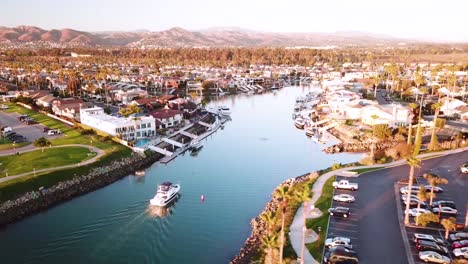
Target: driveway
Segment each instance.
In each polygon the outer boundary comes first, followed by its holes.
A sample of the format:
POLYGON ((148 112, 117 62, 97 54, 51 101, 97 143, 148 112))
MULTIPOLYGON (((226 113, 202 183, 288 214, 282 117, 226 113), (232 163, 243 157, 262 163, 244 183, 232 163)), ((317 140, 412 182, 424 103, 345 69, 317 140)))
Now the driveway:
MULTIPOLYGON (((351 207, 351 219, 331 218, 327 237, 340 236, 349 236, 356 247, 360 263, 368 264, 379 263, 408 263, 407 257, 399 225, 398 218, 397 207, 394 191, 394 184, 397 180, 408 177, 409 168, 406 164, 396 167, 365 173, 356 178, 347 178, 351 181, 359 183, 359 191, 353 191, 336 190, 335 194, 342 193, 350 193, 356 197, 356 202, 351 204, 345 204, 333 202, 332 206, 340 206, 351 207)), ((449 179, 449 184, 442 186, 445 190, 444 195, 440 195, 441 199, 451 199, 455 201, 460 211, 456 220, 460 221, 466 213, 466 209, 468 198, 468 175, 461 174, 458 169, 459 165, 468 161, 468 151, 423 161, 420 169, 415 170, 417 176, 431 171, 449 179)))

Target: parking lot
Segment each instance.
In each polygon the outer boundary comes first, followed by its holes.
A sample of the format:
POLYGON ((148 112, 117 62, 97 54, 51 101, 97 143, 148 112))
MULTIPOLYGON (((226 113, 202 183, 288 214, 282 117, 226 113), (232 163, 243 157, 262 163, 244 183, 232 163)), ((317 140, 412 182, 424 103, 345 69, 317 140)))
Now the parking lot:
POLYGON ((400 230, 398 224, 395 201, 393 193, 393 183, 396 179, 395 174, 390 173, 392 169, 377 171, 364 174, 358 177, 347 178, 343 177, 337 177, 337 180, 345 179, 359 184, 359 189, 355 191, 335 189, 334 195, 345 193, 354 196, 356 200, 352 203, 347 203, 332 201, 332 207, 342 206, 350 208, 350 217, 346 218, 335 216, 330 216, 327 238, 332 238, 336 236, 342 236, 350 238, 353 246, 353 251, 357 252, 359 259, 359 263, 369 264, 378 263, 408 263, 404 249, 400 230))
POLYGON ((7 113, 3 111, 0 111, 0 126, 10 126, 15 133, 23 136, 29 141, 31 142, 40 137, 46 137, 48 133, 44 133, 43 130, 44 126, 40 124, 36 124, 28 125, 25 123, 18 120, 18 116, 21 114, 15 113, 7 113))
MULTIPOLYGON (((441 193, 436 193, 435 201, 441 200, 452 201, 456 204, 458 213, 456 216, 456 222, 460 225, 464 224, 468 203, 468 176, 460 172, 459 167, 462 164, 468 161, 466 153, 448 156, 432 160, 424 161, 424 167, 417 171, 417 176, 421 176, 425 173, 432 173, 448 180, 448 184, 438 185, 445 190, 441 193)), ((425 263, 419 259, 418 251, 413 240, 415 232, 416 233, 431 235, 437 238, 444 240, 445 231, 444 231, 443 227, 438 228, 424 228, 406 227, 407 236, 407 240, 410 247, 414 263, 425 263)), ((447 242, 446 246, 448 250, 448 256, 452 261, 454 257, 452 252, 451 243, 447 242)), ((422 177, 417 177, 418 183, 417 185, 424 185, 428 184, 427 180, 422 177)), ((450 217, 446 215, 441 215, 441 218, 450 217)), ((399 185, 398 187, 407 186, 405 185, 399 185)), ((402 207, 402 213, 404 210, 403 205, 402 207)))
MULTIPOLYGON (((331 216, 327 237, 344 236, 350 238, 354 249, 357 253, 359 258, 359 263, 369 264, 378 263, 409 263, 398 219, 404 217, 397 212, 397 205, 400 206, 400 198, 395 196, 394 185, 398 180, 408 178, 409 169, 407 165, 369 172, 356 177, 345 178, 337 176, 337 180, 345 179, 359 184, 358 191, 339 190, 335 189, 334 195, 344 193, 355 195, 356 202, 350 203, 332 202, 332 207, 341 206, 350 208, 350 218, 331 216)), ((421 168, 416 170, 416 175, 430 172, 448 179, 449 183, 441 186, 445 191, 439 194, 435 200, 453 200, 457 205, 458 212, 457 222, 463 223, 468 199, 468 176, 459 172, 459 166, 468 161, 468 152, 456 154, 422 161, 421 168)), ((414 243, 410 239, 411 254, 418 259, 414 259, 419 262, 414 243)), ((439 236, 445 232, 436 230, 428 230, 427 233, 434 233, 439 236)), ((413 236, 415 231, 409 227, 407 236, 413 236)), ((427 184, 426 179, 418 178, 419 184, 427 184)), ((421 233, 426 230, 417 230, 421 233)))

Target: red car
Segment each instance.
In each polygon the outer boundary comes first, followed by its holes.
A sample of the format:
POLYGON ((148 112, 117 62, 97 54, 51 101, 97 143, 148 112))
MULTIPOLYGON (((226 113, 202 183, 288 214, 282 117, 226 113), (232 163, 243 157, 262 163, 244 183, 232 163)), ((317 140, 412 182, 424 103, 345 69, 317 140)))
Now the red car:
POLYGON ((455 250, 455 248, 459 248, 468 247, 468 240, 460 240, 462 241, 457 241, 452 244, 452 246, 455 250))

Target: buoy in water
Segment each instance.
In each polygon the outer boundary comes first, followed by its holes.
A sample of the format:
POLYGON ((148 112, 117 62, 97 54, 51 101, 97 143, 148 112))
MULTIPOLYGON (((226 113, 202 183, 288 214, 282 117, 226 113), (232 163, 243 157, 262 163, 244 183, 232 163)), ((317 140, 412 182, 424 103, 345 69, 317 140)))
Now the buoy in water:
POLYGON ((201 196, 201 201, 204 202, 205 198, 203 194, 201 196))

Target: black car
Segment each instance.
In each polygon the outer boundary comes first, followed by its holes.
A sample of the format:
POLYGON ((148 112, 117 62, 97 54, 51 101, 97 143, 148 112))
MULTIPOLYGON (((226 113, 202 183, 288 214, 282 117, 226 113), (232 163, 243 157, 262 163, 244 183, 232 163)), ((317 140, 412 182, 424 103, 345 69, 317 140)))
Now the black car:
POLYGON ((432 251, 445 255, 449 254, 448 253, 448 251, 446 247, 439 245, 436 243, 423 240, 418 240, 416 243, 416 247, 418 251, 432 251))
POLYGON ((456 205, 453 201, 449 201, 441 200, 440 201, 436 201, 432 203, 432 206, 433 208, 441 206, 439 207, 449 207, 455 209, 456 209, 456 205))
POLYGON ((329 208, 328 211, 329 212, 331 216, 340 216, 345 218, 349 217, 350 213, 350 209, 345 207, 336 207, 334 208, 329 208))
POLYGON ((337 246, 337 247, 332 248, 326 252, 325 252, 324 256, 323 261, 328 264, 335 263, 344 263, 355 264, 359 263, 357 253, 354 251, 345 248, 341 246, 337 246))

